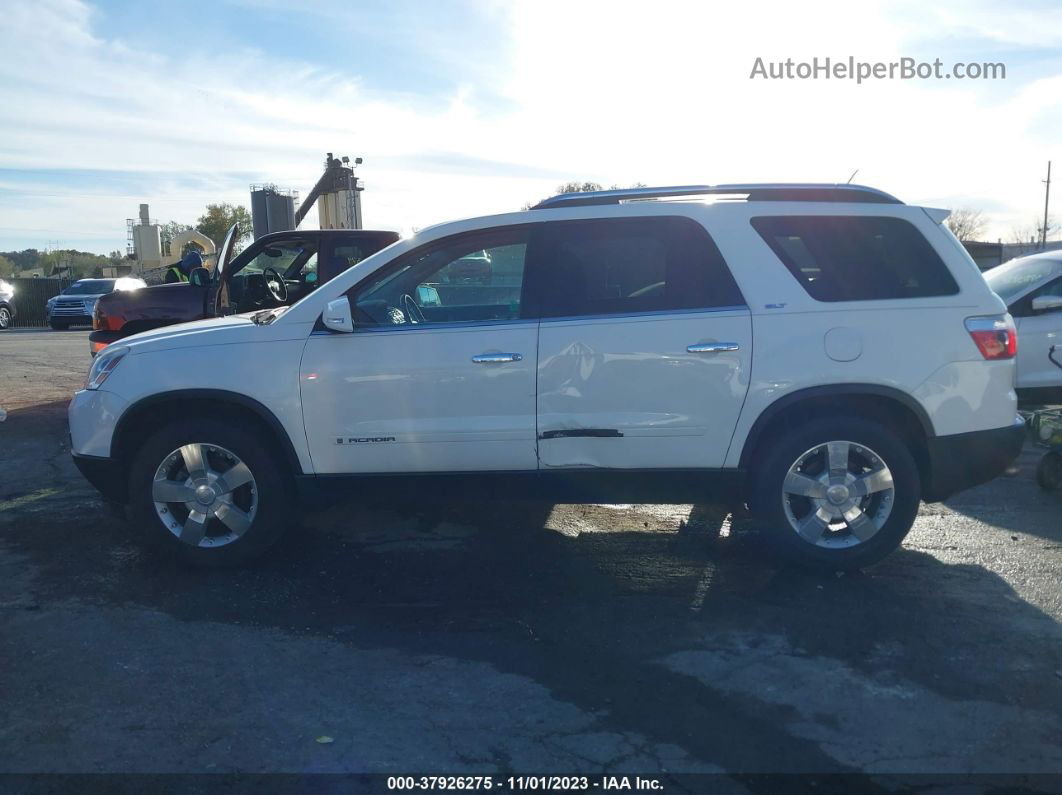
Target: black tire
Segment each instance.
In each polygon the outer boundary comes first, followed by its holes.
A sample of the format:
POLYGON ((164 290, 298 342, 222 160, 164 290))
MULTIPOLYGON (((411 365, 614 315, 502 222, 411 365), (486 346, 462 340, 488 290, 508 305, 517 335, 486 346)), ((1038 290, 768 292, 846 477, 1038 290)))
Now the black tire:
MULTIPOLYGON (((218 567, 241 565, 261 555, 279 539, 290 523, 294 490, 290 477, 276 455, 254 432, 238 424, 211 419, 187 419, 172 422, 151 435, 137 451, 130 468, 128 518, 133 527, 142 532, 148 542, 183 561, 199 566, 218 567), (170 455, 187 444, 200 444, 232 452, 253 474, 254 482, 244 487, 257 503, 252 520, 241 536, 221 546, 192 546, 180 540, 158 515, 152 494, 155 475, 164 461, 173 460, 170 455)), ((180 515, 182 508, 180 503, 167 504, 169 514, 178 522, 185 521, 180 515)), ((212 527, 225 531, 219 520, 214 517, 212 527)))
POLYGON ((13 322, 13 314, 11 309, 7 306, 0 306, 0 331, 10 328, 13 322))
POLYGON ((1056 490, 1062 482, 1062 454, 1052 451, 1043 455, 1037 467, 1036 476, 1038 485, 1043 489, 1049 491, 1056 490))
POLYGON ((64 331, 69 328, 69 324, 65 322, 53 320, 49 322, 50 327, 54 330, 59 331, 64 331))
POLYGON ((884 425, 854 417, 840 416, 797 424, 765 442, 753 465, 750 507, 764 526, 768 541, 785 560, 807 568, 833 571, 859 569, 880 561, 899 546, 912 526, 918 511, 921 495, 921 482, 917 464, 903 440, 884 425), (850 530, 832 534, 835 542, 855 544, 847 547, 828 548, 814 544, 800 535, 790 522, 782 488, 791 467, 808 451, 831 441, 846 441, 874 452, 891 472, 893 486, 891 510, 879 529, 866 540, 859 542, 850 530))

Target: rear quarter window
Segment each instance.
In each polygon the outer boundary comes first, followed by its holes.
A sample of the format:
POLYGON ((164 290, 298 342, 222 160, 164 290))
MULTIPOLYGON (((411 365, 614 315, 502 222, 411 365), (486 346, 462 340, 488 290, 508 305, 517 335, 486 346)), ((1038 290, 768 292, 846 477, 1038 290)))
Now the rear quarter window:
POLYGON ((888 217, 848 216, 762 216, 751 219, 753 227, 812 298, 825 302, 896 299, 944 296, 958 293, 959 288, 944 262, 916 227, 906 220, 888 217))

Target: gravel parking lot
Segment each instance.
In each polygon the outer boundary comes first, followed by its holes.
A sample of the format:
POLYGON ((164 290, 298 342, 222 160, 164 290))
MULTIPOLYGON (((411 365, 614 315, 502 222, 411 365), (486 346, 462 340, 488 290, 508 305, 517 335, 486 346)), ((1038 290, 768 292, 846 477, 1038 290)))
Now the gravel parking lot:
POLYGON ((903 549, 864 574, 820 577, 777 569, 749 521, 708 506, 559 506, 418 504, 415 494, 397 506, 344 505, 312 512, 263 566, 237 571, 191 571, 158 558, 136 541, 137 529, 114 519, 69 462, 64 406, 89 365, 86 332, 0 333, 0 407, 9 413, 0 427, 0 715, 0 770, 7 772, 700 772, 1062 772, 1062 493, 1043 494, 1032 477, 1038 453, 1025 451, 1020 473, 923 509, 903 549))

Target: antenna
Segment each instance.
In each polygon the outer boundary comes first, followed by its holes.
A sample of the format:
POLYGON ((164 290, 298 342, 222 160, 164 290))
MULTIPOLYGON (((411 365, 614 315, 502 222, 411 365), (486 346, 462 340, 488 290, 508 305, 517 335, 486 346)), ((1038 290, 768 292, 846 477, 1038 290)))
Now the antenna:
POLYGON ((846 184, 851 184, 852 180, 856 175, 859 171, 858 167, 857 169, 853 171, 851 175, 846 182, 846 184))
POLYGON ((1041 249, 1046 249, 1048 226, 1049 217, 1048 213, 1049 209, 1049 199, 1051 179, 1051 161, 1048 161, 1047 170, 1047 178, 1043 181, 1045 185, 1045 196, 1044 217, 1043 226, 1041 232, 1041 249))

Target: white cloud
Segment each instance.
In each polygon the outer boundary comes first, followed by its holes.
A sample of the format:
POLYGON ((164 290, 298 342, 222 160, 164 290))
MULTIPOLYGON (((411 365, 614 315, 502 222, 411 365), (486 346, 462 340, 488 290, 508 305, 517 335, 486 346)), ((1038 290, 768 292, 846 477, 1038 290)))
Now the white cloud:
MULTIPOLYGON (((1044 161, 1058 154, 1054 120, 1062 114, 1062 73, 1010 62, 1007 83, 889 81, 858 85, 825 81, 750 81, 752 61, 854 56, 862 60, 887 60, 935 46, 950 54, 957 38, 986 45, 965 59, 986 61, 992 43, 1058 48, 1060 11, 1021 3, 1016 10, 938 2, 929 9, 904 3, 801 3, 558 2, 483 3, 479 6, 506 45, 504 58, 470 52, 448 97, 383 92, 363 75, 270 56, 236 43, 232 50, 185 58, 144 50, 129 41, 109 39, 90 8, 78 0, 8 3, 2 28, 0 168, 38 169, 63 167, 160 173, 151 190, 100 190, 103 200, 81 184, 61 198, 27 184, 23 195, 0 192, 0 249, 13 228, 102 235, 100 249, 124 242, 124 219, 146 200, 157 217, 191 220, 209 200, 247 202, 247 182, 269 181, 306 191, 317 176, 324 151, 365 156, 365 214, 369 225, 408 229, 459 216, 514 209, 569 177, 614 182, 843 181, 858 167, 857 181, 879 186, 911 202, 981 206, 991 212, 995 237, 1039 211, 1044 161)), ((430 24, 407 14, 399 35, 446 68, 462 57, 430 24)), ((252 32, 258 2, 243 12, 252 32)), ((318 9, 323 18, 342 12, 343 5, 318 9)))

